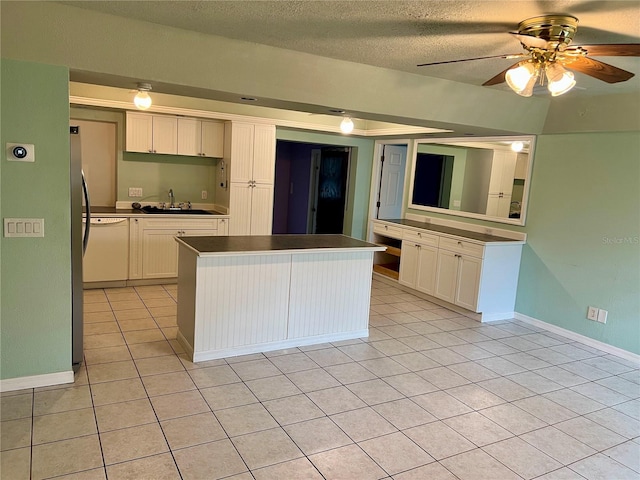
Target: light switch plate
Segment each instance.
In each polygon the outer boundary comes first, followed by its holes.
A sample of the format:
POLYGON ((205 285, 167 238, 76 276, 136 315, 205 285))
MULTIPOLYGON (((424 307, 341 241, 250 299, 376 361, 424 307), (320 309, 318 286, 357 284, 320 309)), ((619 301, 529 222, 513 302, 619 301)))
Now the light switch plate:
POLYGON ((44 219, 30 218, 4 218, 4 237, 44 237, 44 219))

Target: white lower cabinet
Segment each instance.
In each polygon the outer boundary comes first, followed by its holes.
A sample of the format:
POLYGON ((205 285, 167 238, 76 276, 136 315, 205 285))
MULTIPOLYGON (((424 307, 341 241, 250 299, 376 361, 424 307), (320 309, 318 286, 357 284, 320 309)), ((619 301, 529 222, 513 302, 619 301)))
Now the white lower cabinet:
POLYGON ((473 311, 477 311, 477 304, 482 264, 482 259, 462 254, 447 250, 440 249, 438 252, 436 274, 435 289, 434 296, 446 301, 460 306, 473 311))
POLYGON ((238 183, 232 182, 230 186, 230 204, 233 205, 233 225, 230 230, 230 235, 270 235, 272 231, 273 205, 274 184, 245 183, 238 183))
MULTIPOLYGON (((372 238, 375 243, 381 232, 393 231, 393 236, 402 238, 401 248, 397 249, 400 261, 398 283, 468 310, 481 314, 482 321, 499 320, 513 318, 523 241, 502 238, 491 241, 467 241, 465 237, 391 223, 387 224, 379 220, 374 220, 372 238)), ((378 269, 374 266, 374 271, 385 274, 378 269)))
POLYGON ((406 232, 402 243, 399 279, 399 283, 431 295, 435 295, 436 266, 438 256, 437 237, 430 235, 417 234, 412 232, 406 232))
POLYGON ((226 235, 228 224, 228 219, 182 219, 163 218, 141 219, 135 218, 130 222, 130 258, 129 279, 138 279, 175 278, 178 273, 178 245, 175 240, 175 236, 211 236, 226 235), (218 230, 221 224, 223 229, 218 230))

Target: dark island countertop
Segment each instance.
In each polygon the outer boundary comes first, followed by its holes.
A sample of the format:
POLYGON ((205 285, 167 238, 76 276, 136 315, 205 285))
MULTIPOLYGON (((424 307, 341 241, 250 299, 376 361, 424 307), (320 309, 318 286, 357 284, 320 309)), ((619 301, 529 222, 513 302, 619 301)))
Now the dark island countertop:
POLYGON ((467 239, 474 240, 485 243, 501 243, 524 244, 524 241, 510 238, 492 235, 449 227, 441 225, 406 219, 379 219, 379 221, 391 223, 420 229, 437 233, 459 237, 463 237, 467 239))
POLYGON ((265 236, 197 236, 177 237, 176 240, 201 256, 245 254, 262 254, 309 253, 323 251, 350 251, 357 249, 371 251, 382 251, 386 248, 343 235, 267 235, 265 236))

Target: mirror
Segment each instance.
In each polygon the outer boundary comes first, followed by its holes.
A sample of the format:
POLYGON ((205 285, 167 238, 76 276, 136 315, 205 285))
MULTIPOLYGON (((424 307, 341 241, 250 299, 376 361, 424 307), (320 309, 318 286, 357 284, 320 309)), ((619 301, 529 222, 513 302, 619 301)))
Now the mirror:
POLYGON ((524 226, 534 146, 534 136, 512 137, 461 138, 443 139, 419 139, 414 142, 408 209, 437 212, 524 226))

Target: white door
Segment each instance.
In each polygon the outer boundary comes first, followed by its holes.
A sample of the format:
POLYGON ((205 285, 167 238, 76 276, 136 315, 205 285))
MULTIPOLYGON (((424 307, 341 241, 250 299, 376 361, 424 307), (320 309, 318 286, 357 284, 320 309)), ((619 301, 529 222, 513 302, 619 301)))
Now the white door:
POLYGON ((421 245, 419 250, 418 273, 416 277, 416 290, 432 295, 435 293, 436 274, 438 258, 438 248, 424 245, 421 245))
POLYGON ((459 255, 449 251, 440 249, 438 252, 437 265, 436 282, 434 296, 438 297, 450 303, 454 303, 456 298, 456 292, 458 272, 459 255))
POLYGON ((403 197, 407 147, 403 145, 384 145, 384 162, 381 162, 382 168, 379 196, 379 206, 377 218, 384 219, 392 219, 401 218, 403 197))
POLYGON ((230 187, 230 208, 231 219, 229 231, 229 235, 251 235, 251 219, 252 213, 251 209, 252 203, 252 184, 248 182, 244 183, 231 182, 230 187))
POLYGON ((414 242, 403 241, 401 251, 402 252, 401 257, 399 275, 399 283, 410 287, 415 288, 418 269, 420 250, 420 245, 413 243, 414 242))
POLYGON ((482 260, 474 257, 464 256, 459 256, 459 270, 455 303, 465 308, 473 311, 477 311, 477 303, 481 270, 482 268, 482 260))

